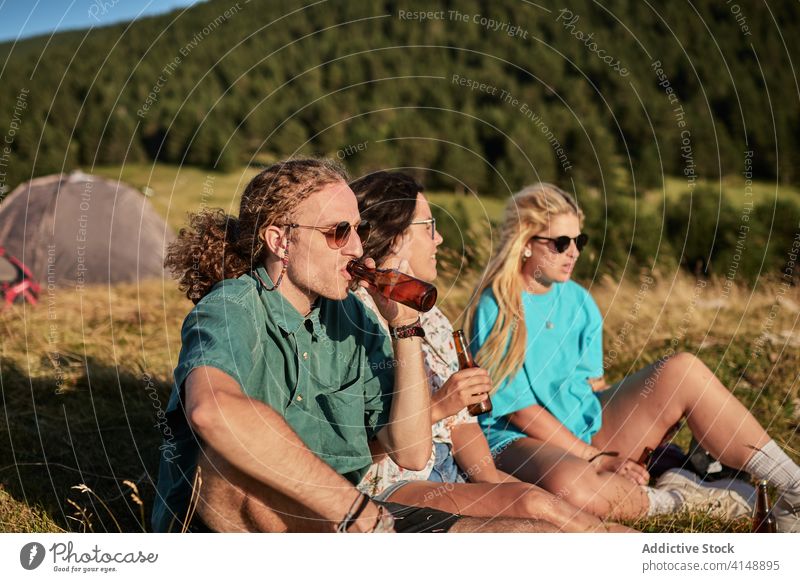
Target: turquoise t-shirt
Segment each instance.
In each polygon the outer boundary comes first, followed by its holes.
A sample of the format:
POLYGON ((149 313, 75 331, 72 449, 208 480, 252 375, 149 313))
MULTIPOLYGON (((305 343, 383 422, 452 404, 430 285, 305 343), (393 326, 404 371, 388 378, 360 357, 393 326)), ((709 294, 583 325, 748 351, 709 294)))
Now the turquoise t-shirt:
MULTIPOLYGON (((541 295, 524 292, 522 298, 527 334, 527 342, 523 366, 516 374, 503 382, 492 396, 493 411, 478 418, 493 452, 504 449, 510 442, 527 435, 507 421, 507 415, 532 405, 542 406, 579 438, 589 443, 601 426, 602 408, 587 379, 603 376, 602 317, 591 295, 576 282, 555 283, 549 292, 541 295)), ((473 322, 471 349, 475 355, 488 337, 498 316, 498 305, 492 292, 489 288, 481 295, 473 322)))

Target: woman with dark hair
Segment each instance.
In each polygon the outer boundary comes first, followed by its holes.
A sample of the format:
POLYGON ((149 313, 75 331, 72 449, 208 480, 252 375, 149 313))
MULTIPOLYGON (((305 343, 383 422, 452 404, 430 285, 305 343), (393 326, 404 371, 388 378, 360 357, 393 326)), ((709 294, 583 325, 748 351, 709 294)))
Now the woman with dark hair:
MULTIPOLYGON (((431 392, 431 411, 433 446, 431 459, 424 469, 415 472, 401 468, 383 453, 379 444, 373 441, 373 463, 359 485, 360 489, 380 500, 425 506, 480 517, 500 516, 544 519, 567 531, 630 531, 622 526, 607 524, 533 485, 522 482, 496 468, 486 440, 474 418, 467 413, 466 406, 484 401, 491 388, 490 376, 480 368, 460 370, 452 339, 453 326, 437 307, 419 317, 425 333, 422 349, 431 392)), ((364 243, 364 255, 373 259, 379 268, 400 268, 420 279, 433 282, 437 275, 436 252, 442 241, 421 185, 409 175, 399 172, 377 172, 350 183, 357 198, 361 217, 372 225, 371 235, 364 243)), ((377 313, 371 297, 359 289, 356 294, 377 313)))

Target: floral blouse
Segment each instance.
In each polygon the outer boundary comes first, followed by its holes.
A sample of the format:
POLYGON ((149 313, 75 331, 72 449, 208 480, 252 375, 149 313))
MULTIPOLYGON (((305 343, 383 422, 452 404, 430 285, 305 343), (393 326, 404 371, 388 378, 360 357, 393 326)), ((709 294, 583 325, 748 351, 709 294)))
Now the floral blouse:
MULTIPOLYGON (((432 393, 438 391, 452 374, 459 369, 457 356, 452 336, 453 330, 452 324, 438 308, 433 309, 420 315, 421 324, 425 331, 426 336, 423 340, 422 348, 425 367, 432 393)), ((387 456, 372 464, 358 486, 362 492, 371 496, 378 495, 391 485, 402 480, 427 480, 436 461, 434 445, 429 461, 425 468, 419 471, 411 471, 400 467, 387 456)), ((477 419, 469 414, 464 407, 459 413, 436 422, 432 429, 433 441, 452 445, 451 434, 452 428, 462 423, 476 423, 477 419)), ((355 293, 367 307, 378 313, 377 307, 365 289, 359 288, 355 293)), ((388 334, 388 325, 379 315, 379 320, 388 334)))

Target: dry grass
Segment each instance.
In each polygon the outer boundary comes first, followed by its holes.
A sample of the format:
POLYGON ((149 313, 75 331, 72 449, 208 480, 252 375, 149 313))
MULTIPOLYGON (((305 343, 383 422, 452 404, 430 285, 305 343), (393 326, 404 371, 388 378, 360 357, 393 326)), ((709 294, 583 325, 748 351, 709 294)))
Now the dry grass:
MULTIPOLYGON (((191 305, 170 282, 155 281, 109 288, 64 289, 43 297, 40 307, 16 306, 0 313, 0 385, 3 413, 0 417, 0 531, 142 531, 152 506, 160 432, 155 414, 166 406, 180 346, 180 326, 191 305)), ((763 280, 753 289, 711 281, 701 287, 682 273, 659 273, 651 279, 617 282, 606 278, 586 282, 604 314, 608 377, 613 381, 656 360, 669 349, 690 351, 702 359, 798 460, 800 405, 798 397, 800 290, 763 280)), ((201 185, 206 175, 197 170, 156 166, 153 176, 139 168, 125 168, 122 177, 138 186, 151 184, 156 205, 175 227, 182 223, 184 213, 204 203, 226 207, 241 188, 238 175, 215 177, 213 193, 204 200, 201 185)), ((444 311, 457 325, 475 289, 483 267, 492 248, 487 245, 467 245, 468 257, 447 256, 439 284, 444 311)), ((742 531, 747 525, 723 523, 694 515, 642 522, 639 527, 652 531, 742 531)), ((482 219, 464 233, 467 240, 481 240, 482 219)), ((500 207, 493 203, 480 208, 483 218, 495 218, 500 207)), ((435 205, 448 206, 446 198, 433 196, 435 205)), ((688 433, 678 434, 678 443, 687 444, 688 433)), ((119 175, 119 169, 108 169, 107 175, 119 175)))
POLYGON ((0 449, 0 484, 19 505, 3 505, 9 516, 0 516, 1 530, 26 532, 26 518, 13 516, 19 507, 40 506, 50 523, 64 529, 80 531, 141 531, 151 507, 161 434, 155 414, 167 404, 173 368, 180 348, 180 324, 192 305, 171 285, 165 289, 159 281, 111 288, 88 288, 81 295, 67 288, 45 297, 38 308, 19 305, 0 313, 0 383, 2 387, 4 413, 0 418, 0 430, 5 444, 0 449))
MULTIPOLYGON (((106 289, 88 288, 82 295, 66 289, 46 298, 39 308, 16 306, 0 314, 3 341, 0 359, 4 412, 0 421, 8 446, 0 447, 0 529, 7 531, 142 531, 152 505, 160 432, 156 424, 157 406, 166 406, 172 373, 180 346, 180 325, 191 305, 173 286, 163 287, 159 281, 106 289)), ((763 283, 755 292, 737 287, 728 291, 719 282, 700 287, 685 276, 661 277, 651 283, 600 281, 588 285, 606 317, 606 351, 618 355, 607 362, 611 380, 654 361, 670 347, 695 353, 705 361, 797 459, 800 417, 798 390, 798 289, 785 289, 776 314, 770 319, 781 286, 763 283), (758 338, 763 338, 762 354, 753 355, 758 338), (767 320, 772 326, 764 333, 767 320)), ((649 531, 745 531, 746 523, 728 524, 694 514, 640 522, 638 526, 649 531)), ((480 273, 464 268, 446 296, 443 307, 452 317, 461 313, 480 273)), ((684 432, 677 439, 685 445, 689 436, 684 432)))
POLYGON ((0 485, 0 532, 58 533, 63 531, 45 512, 15 499, 0 485))

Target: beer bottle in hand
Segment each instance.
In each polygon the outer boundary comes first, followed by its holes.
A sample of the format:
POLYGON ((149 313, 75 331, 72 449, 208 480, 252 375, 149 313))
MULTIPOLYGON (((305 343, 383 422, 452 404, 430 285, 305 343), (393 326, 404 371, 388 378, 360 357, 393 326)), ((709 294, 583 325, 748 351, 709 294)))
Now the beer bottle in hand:
POLYGON ((771 510, 770 505, 767 488, 767 481, 762 480, 758 482, 755 508, 753 516, 752 533, 777 533, 776 520, 771 510))
POLYGON ((644 447, 644 449, 638 460, 638 464, 645 468, 646 468, 652 459, 655 451, 649 447, 644 447))
POLYGON ((431 284, 394 269, 374 269, 352 259, 347 265, 347 272, 356 279, 364 280, 374 285, 383 296, 422 312, 427 312, 434 306, 438 295, 436 287, 431 284))
MULTIPOLYGON (((463 331, 457 330, 453 332, 453 337, 459 363, 459 369, 462 370, 470 368, 477 367, 468 348, 463 331)), ((490 397, 487 395, 485 400, 468 406, 467 409, 470 415, 475 416, 489 412, 493 409, 490 397)))

